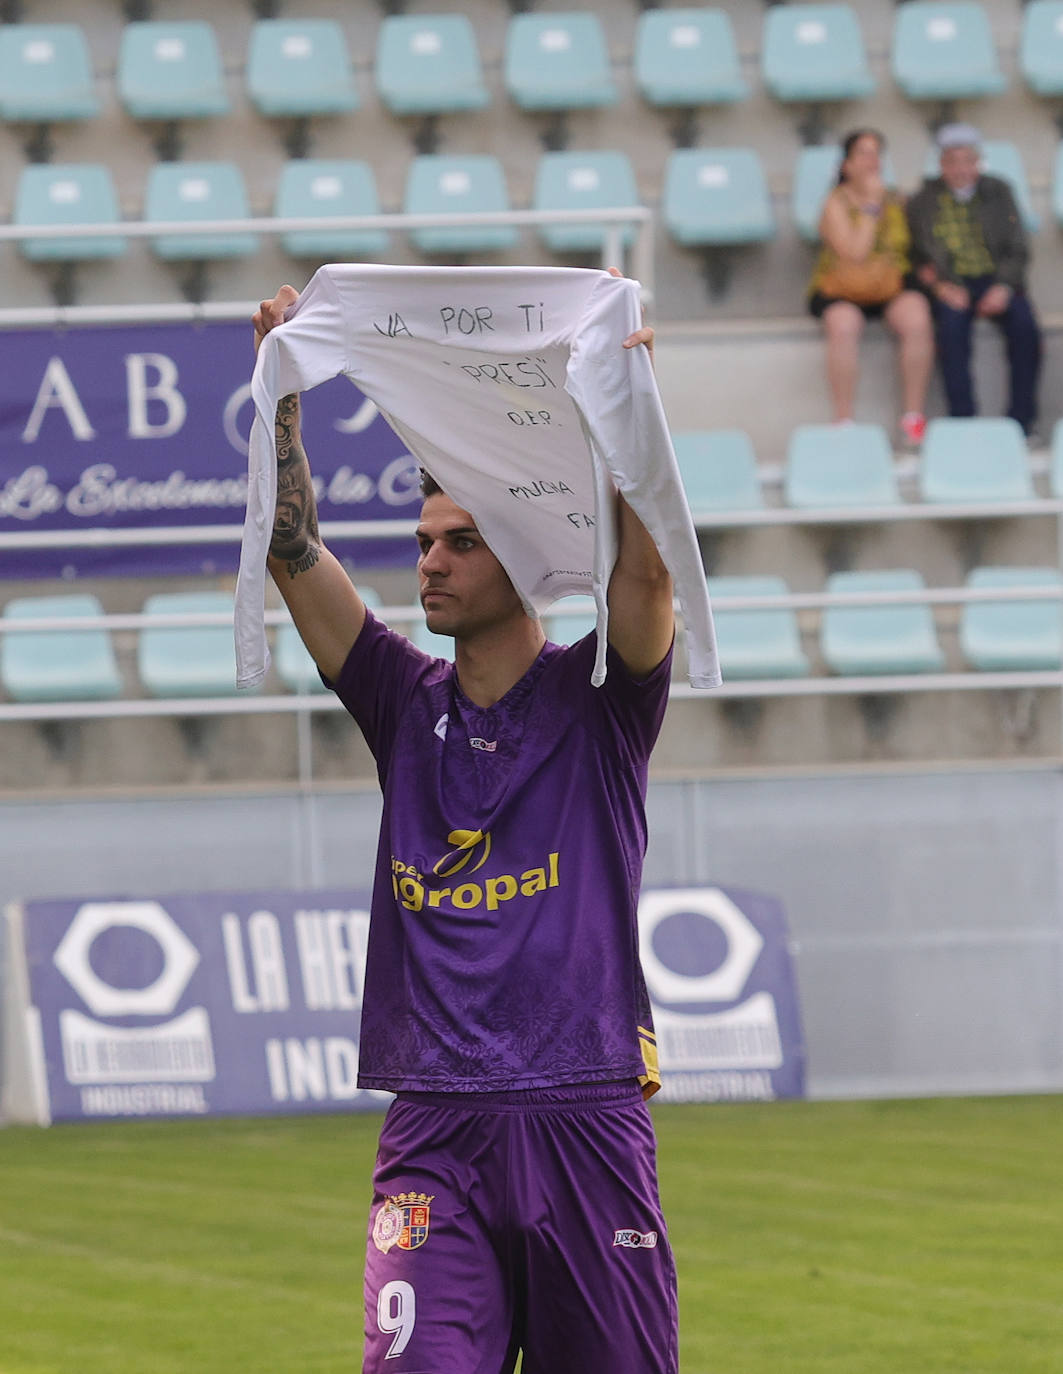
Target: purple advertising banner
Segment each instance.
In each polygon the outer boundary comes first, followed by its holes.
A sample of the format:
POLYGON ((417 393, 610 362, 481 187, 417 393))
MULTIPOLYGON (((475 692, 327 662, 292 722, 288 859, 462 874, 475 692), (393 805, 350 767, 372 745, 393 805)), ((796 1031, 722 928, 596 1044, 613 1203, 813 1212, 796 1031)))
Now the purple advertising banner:
MULTIPOLYGON (((223 322, 0 332, 0 533, 241 524, 246 503, 247 442, 253 414, 249 383, 254 361, 249 323, 223 322)), ((314 389, 304 401, 303 434, 316 480, 321 521, 416 519, 418 498, 416 464, 376 409, 343 375, 314 389)), ((235 571, 238 559, 237 543, 5 551, 0 537, 0 578, 175 574, 235 571)), ((415 557, 411 540, 331 543, 357 566, 410 565, 415 557)))
MULTIPOLYGON (((24 935, 33 1013, 39 1023, 50 1116, 53 1121, 140 1116, 276 1114, 380 1109, 390 1095, 357 1089, 358 1031, 369 917, 367 893, 346 891, 214 893, 159 898, 39 901, 25 907, 24 935)), ((659 1100, 763 1100, 804 1095, 804 1053, 783 909, 774 898, 708 887, 645 891, 639 908, 643 958, 654 1007, 664 1084, 659 1100)))

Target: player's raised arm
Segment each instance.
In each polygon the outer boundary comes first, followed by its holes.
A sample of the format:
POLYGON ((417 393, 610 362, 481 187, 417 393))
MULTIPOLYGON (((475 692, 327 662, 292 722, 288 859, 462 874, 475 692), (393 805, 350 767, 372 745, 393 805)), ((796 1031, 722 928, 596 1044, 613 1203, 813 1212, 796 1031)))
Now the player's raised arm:
MULTIPOLYGON (((319 535, 316 503, 307 456, 301 440, 299 396, 293 393, 280 399, 276 410, 277 503, 267 565, 290 611, 300 635, 320 670, 335 681, 365 620, 365 606, 340 563, 323 544, 319 535)), ((256 351, 266 333, 283 322, 285 312, 298 297, 294 287, 283 286, 272 300, 262 302, 254 317, 256 351)))
MULTIPOLYGON (((645 677, 657 667, 669 651, 674 635, 673 590, 672 580, 653 540, 636 514, 622 497, 618 496, 618 554, 608 589, 609 641, 633 677, 645 677)), ((654 331, 645 325, 624 341, 624 348, 645 346, 652 356, 654 331)))

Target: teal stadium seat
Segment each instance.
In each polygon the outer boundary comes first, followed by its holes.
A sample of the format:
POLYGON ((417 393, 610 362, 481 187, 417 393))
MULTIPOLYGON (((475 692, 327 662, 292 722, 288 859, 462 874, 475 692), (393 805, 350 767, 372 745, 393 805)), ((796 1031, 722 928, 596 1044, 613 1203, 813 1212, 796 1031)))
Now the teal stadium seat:
MULTIPOLYGON (((631 207, 640 203, 631 162, 627 154, 619 151, 579 152, 558 151, 544 153, 539 160, 533 197, 533 208, 537 210, 597 209, 631 207)), ((541 239, 551 251, 558 253, 600 253, 604 246, 606 226, 591 222, 543 225, 537 228, 541 239)), ((634 240, 634 232, 631 226, 613 225, 620 235, 620 242, 626 246, 634 240)))
POLYGON ((769 8, 765 20, 761 58, 764 84, 777 100, 814 102, 864 99, 874 92, 875 84, 868 66, 863 36, 855 14, 848 4, 788 5, 769 8))
POLYGON ((143 612, 148 615, 223 613, 229 615, 230 623, 216 626, 144 627, 138 639, 138 673, 145 692, 154 697, 196 697, 236 695, 236 659, 232 626, 233 598, 228 592, 209 592, 161 593, 150 596, 144 603, 143 612))
POLYGON ((247 54, 246 83, 249 98, 259 112, 268 117, 301 117, 345 114, 359 109, 359 99, 347 43, 341 26, 335 21, 324 19, 259 19, 252 27, 247 54))
MULTIPOLYGON (((101 700, 114 699, 123 692, 109 631, 103 628, 81 630, 62 630, 18 633, 6 632, 0 637, 0 682, 8 696, 16 701, 33 702, 101 700)), ((103 615, 103 609, 97 597, 83 593, 66 595, 17 598, 7 602, 3 612, 5 622, 43 618, 92 617, 103 615)))
MULTIPOLYGON (((294 625, 289 621, 278 626, 273 655, 273 662, 281 681, 289 691, 299 694, 327 692, 316 665, 294 625)), ((358 590, 364 603, 375 610, 380 606, 380 599, 374 588, 359 586, 358 590)))
POLYGON ((809 672, 809 663, 802 649, 797 617, 790 608, 752 610, 728 609, 727 599, 742 596, 786 596, 789 591, 784 579, 774 576, 728 576, 708 578, 707 584, 713 607, 713 616, 724 681, 801 677, 809 672))
MULTIPOLYGON (((215 161, 185 163, 171 162, 157 163, 151 169, 148 178, 144 212, 144 220, 158 222, 238 220, 249 218, 248 200, 242 173, 235 163, 215 161)), ((222 259, 249 256, 257 250, 258 240, 254 233, 227 232, 211 234, 166 233, 151 240, 153 252, 164 260, 222 259)))
MULTIPOLYGON (((965 662, 978 671, 1018 671, 1055 670, 1063 666, 1063 602, 1055 600, 1016 601, 973 602, 965 604, 960 622, 960 646, 965 662)), ((1057 568, 985 566, 971 570, 966 581, 969 588, 998 588, 1063 587, 1063 577, 1057 568)))
POLYGON ((1033 0, 1024 7, 1020 52, 1020 68, 1027 85, 1040 96, 1054 96, 1063 94, 1063 0, 1033 0))
POLYGON ((788 506, 802 509, 889 506, 899 504, 900 498, 890 443, 885 428, 872 424, 848 425, 803 425, 795 428, 789 441, 784 478, 784 498, 788 506))
POLYGON ((645 9, 640 16, 636 35, 635 74, 638 89, 649 104, 664 107, 691 107, 739 102, 749 97, 749 87, 742 75, 737 48, 729 15, 722 10, 685 8, 645 9))
POLYGON ((563 110, 611 106, 617 102, 618 94, 612 75, 603 27, 597 16, 586 12, 551 13, 516 13, 509 21, 506 37, 503 74, 506 91, 515 104, 526 110, 563 110))
MULTIPOLYGON (((820 641, 823 659, 831 672, 844 676, 940 672, 946 663, 938 638, 930 604, 827 606, 822 615, 820 641)), ((856 571, 833 573, 827 580, 828 593, 881 592, 911 592, 925 589, 923 577, 912 569, 882 571, 856 571)))
MULTIPOLYGON (((109 168, 101 164, 46 164, 29 164, 20 172, 12 221, 17 225, 41 226, 46 225, 114 224, 121 220, 117 194, 109 168)), ((126 251, 126 239, 116 236, 55 238, 29 237, 18 241, 22 255, 31 261, 68 262, 121 257, 126 251)))
POLYGON ((567 614, 551 614, 544 618, 544 631, 548 640, 559 645, 570 645, 577 642, 595 629, 597 616, 596 607, 592 597, 572 596, 560 599, 555 607, 567 607, 571 613, 567 614))
MULTIPOLYGON (((274 213, 277 218, 356 216, 369 216, 380 213, 374 172, 368 163, 356 160, 292 159, 282 169, 274 202, 274 213)), ((331 228, 319 230, 294 230, 281 235, 281 243, 285 251, 294 257, 334 261, 380 257, 388 251, 389 236, 384 230, 331 228)))
POLYGON ((134 119, 167 121, 208 118, 229 114, 230 108, 215 31, 207 21, 134 21, 124 25, 118 54, 117 89, 122 106, 134 119))
POLYGON ((93 119, 100 110, 88 47, 82 29, 74 24, 9 24, 0 28, 0 116, 6 121, 44 123, 93 119))
MULTIPOLYGON (((471 213, 504 211, 511 208, 500 161, 491 155, 455 156, 423 154, 412 159, 407 177, 403 207, 407 214, 471 213)), ((412 229, 409 234, 417 248, 426 255, 460 254, 502 251, 515 245, 518 236, 514 228, 500 225, 468 226, 412 229)))
POLYGON ((673 434, 672 438, 686 499, 695 523, 718 512, 757 509, 764 505, 755 452, 749 434, 740 428, 681 432, 673 434))
POLYGON ((384 18, 379 29, 375 63, 375 82, 380 99, 389 110, 398 115, 431 115, 482 109, 489 104, 489 94, 485 86, 475 33, 469 19, 462 14, 416 15, 391 14, 384 18))
POLYGON ((1012 418, 936 418, 929 423, 923 445, 920 479, 921 493, 925 501, 935 503, 995 503, 1031 500, 1035 495, 1030 470, 1026 443, 1021 426, 1012 418))
MULTIPOLYGON (((1013 141, 1000 139, 989 139, 981 144, 981 167, 984 172, 1007 181, 1012 190, 1026 230, 1030 233, 1036 233, 1040 227, 1040 217, 1034 207, 1024 161, 1020 149, 1013 141)), ((928 150, 924 166, 924 175, 930 179, 940 176, 940 152, 932 145, 928 150)))
POLYGON ((897 85, 911 99, 948 100, 984 97, 1003 93, 1008 82, 1000 68, 987 16, 983 6, 970 0, 963 3, 924 3, 920 0, 909 0, 897 8, 893 33, 892 70, 897 85))
POLYGON ((667 162, 663 200, 663 212, 666 225, 673 238, 684 246, 733 245, 768 241, 775 235, 775 223, 765 175, 759 158, 754 150, 743 148, 686 148, 672 151, 667 162))

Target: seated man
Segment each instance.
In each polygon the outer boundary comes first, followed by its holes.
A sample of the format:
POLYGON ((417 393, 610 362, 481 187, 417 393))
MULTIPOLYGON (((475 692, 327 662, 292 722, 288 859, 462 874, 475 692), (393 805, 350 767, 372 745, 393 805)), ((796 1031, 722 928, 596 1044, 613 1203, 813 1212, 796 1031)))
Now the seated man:
POLYGON ((907 205, 916 273, 931 297, 948 408, 951 416, 973 416, 977 411, 970 370, 972 326, 975 317, 991 318, 1005 335, 1010 379, 1009 414, 1030 434, 1037 416, 1037 384, 1042 352, 1040 329, 1024 287, 1029 246, 1012 190, 1004 180, 980 172, 979 132, 967 124, 944 125, 938 133, 941 176, 927 180, 907 205))

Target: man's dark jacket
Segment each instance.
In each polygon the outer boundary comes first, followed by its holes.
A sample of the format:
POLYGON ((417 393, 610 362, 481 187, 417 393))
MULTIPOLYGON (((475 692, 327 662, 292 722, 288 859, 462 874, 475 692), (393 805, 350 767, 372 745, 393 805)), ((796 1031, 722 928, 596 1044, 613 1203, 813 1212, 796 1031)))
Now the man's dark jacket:
MULTIPOLYGON (((980 175, 970 204, 982 229, 987 250, 994 263, 994 278, 1015 290, 1024 289, 1028 250, 1025 233, 1014 197, 1007 182, 995 176, 980 175)), ((933 234, 941 193, 950 194, 941 177, 926 180, 907 204, 907 213, 912 239, 913 266, 916 270, 925 263, 934 264, 939 280, 955 282, 959 280, 953 270, 949 252, 943 242, 933 234)))

